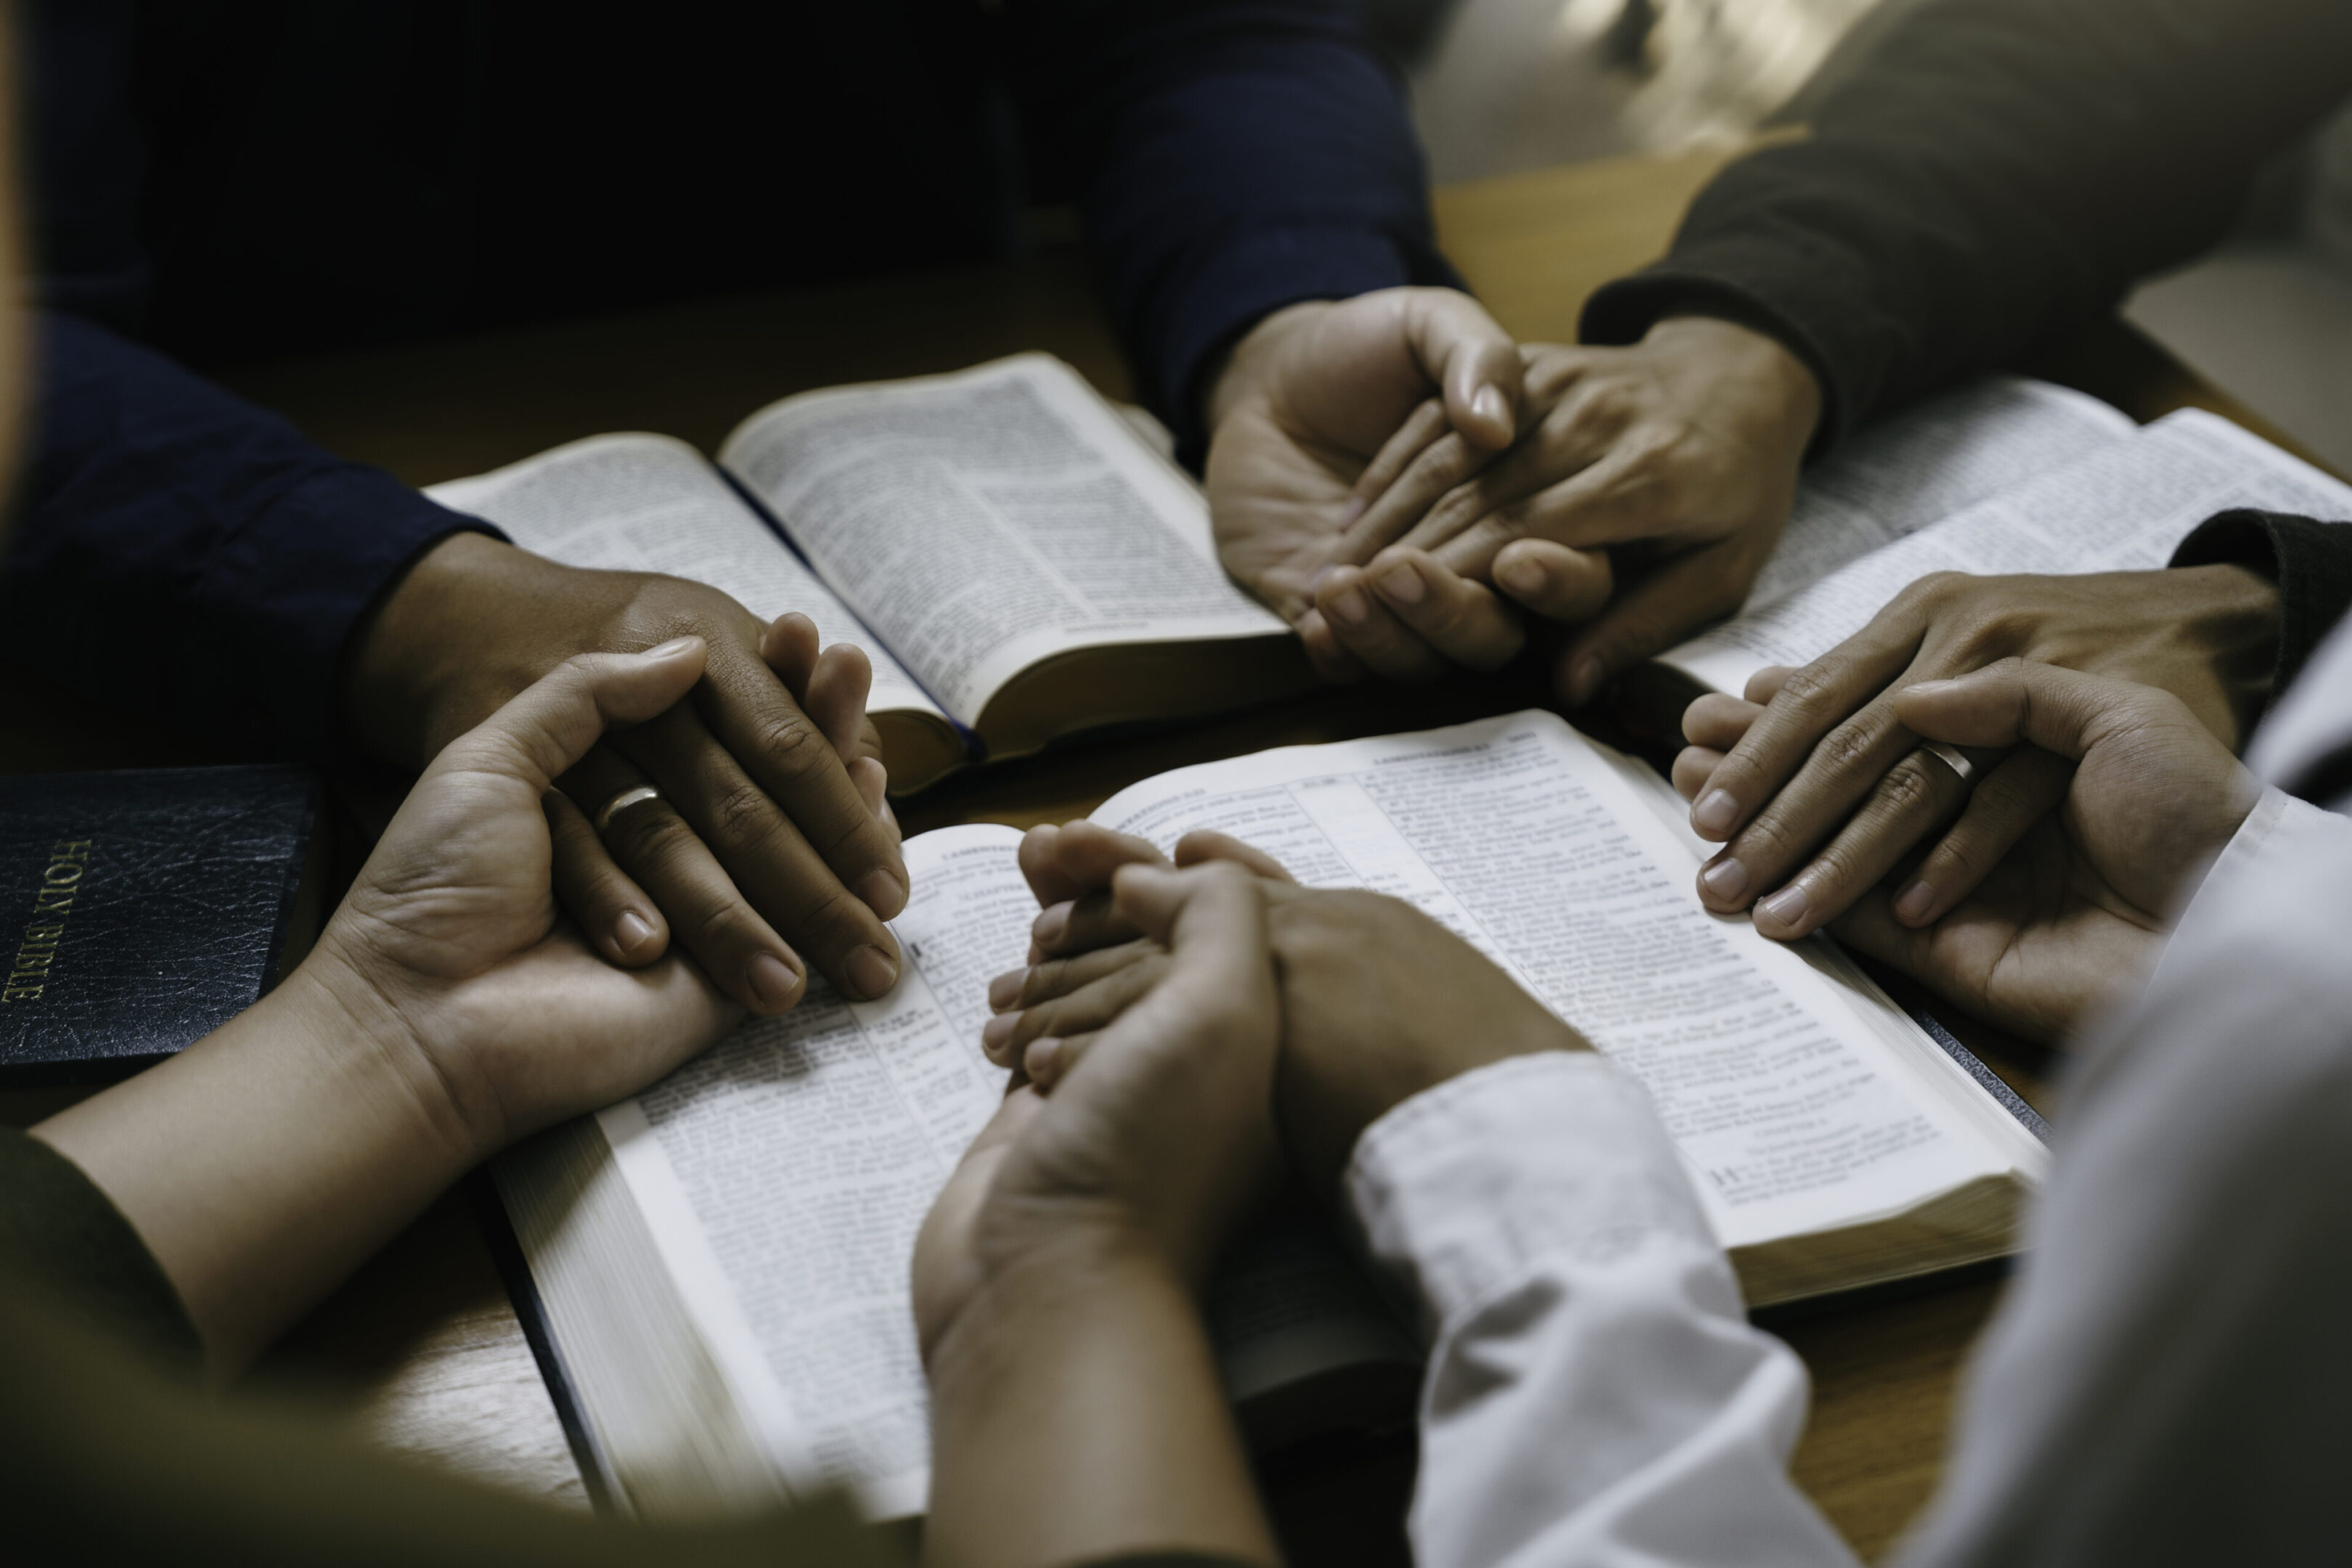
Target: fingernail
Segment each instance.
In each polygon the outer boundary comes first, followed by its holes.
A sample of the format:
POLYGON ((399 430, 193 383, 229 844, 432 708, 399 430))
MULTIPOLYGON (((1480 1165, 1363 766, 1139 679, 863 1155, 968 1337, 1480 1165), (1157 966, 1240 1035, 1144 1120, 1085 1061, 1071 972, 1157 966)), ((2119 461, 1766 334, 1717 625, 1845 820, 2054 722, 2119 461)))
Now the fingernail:
POLYGON ((749 988, 761 1005, 771 1011, 782 1012, 797 999, 803 988, 803 976, 772 952, 760 952, 751 960, 747 971, 749 988))
POLYGON ((1048 951, 1062 938, 1068 925, 1072 908, 1071 902, 1066 901, 1049 907, 1043 910, 1033 923, 1032 933, 1033 941, 1041 951, 1048 951))
POLYGON ((1743 892, 1748 882, 1748 876, 1742 863, 1736 858, 1725 858, 1714 861, 1703 869, 1701 876, 1702 884, 1716 899, 1725 901, 1734 900, 1743 892))
POLYGON ((1032 1041, 1024 1055, 1023 1070, 1043 1087, 1048 1083, 1061 1050, 1062 1041, 1059 1037, 1047 1037, 1032 1041))
POLYGON ((1363 515, 1368 509, 1366 501, 1362 498, 1351 495, 1343 504, 1336 519, 1336 528, 1344 530, 1363 515))
POLYGON ((1400 563, 1385 572, 1379 581, 1380 589, 1386 596, 1402 604, 1417 605, 1425 597, 1425 584, 1419 573, 1408 564, 1400 563))
POLYGON ((1897 919, 1907 924, 1915 924, 1925 920, 1935 900, 1935 889, 1924 880, 1915 879, 1901 890, 1894 903, 1893 909, 1897 919))
POLYGON ((615 944, 624 955, 635 953, 655 937, 655 928, 644 917, 633 910, 624 910, 614 921, 615 944))
POLYGON ((851 764, 852 779, 870 814, 879 818, 883 817, 887 807, 887 775, 886 767, 877 758, 867 757, 858 759, 851 764))
POLYGON ((1472 403, 1473 411, 1485 419, 1507 429, 1511 424, 1507 405, 1497 388, 1490 384, 1480 388, 1474 397, 1472 403))
POLYGON ((887 868, 877 868, 861 879, 857 886, 858 896, 877 917, 886 920, 895 917, 906 905, 908 891, 906 883, 887 868))
POLYGON ((1905 689, 1907 693, 1932 694, 1958 684, 1954 679, 1937 679, 1914 684, 1905 689))
POLYGON ((1756 907, 1758 912, 1769 916, 1776 924, 1790 927, 1800 924, 1805 917, 1809 901, 1802 883, 1792 883, 1788 887, 1759 901, 1756 907))
POLYGON ((992 1054, 1014 1035, 1024 1015, 1018 1011, 992 1016, 984 1023, 981 1037, 984 1047, 992 1054))
POLYGON ((1000 1011, 1012 1005, 1019 997, 1026 978, 1027 968, 1007 971, 992 980, 988 988, 988 999, 992 1009, 1000 1011))
POLYGON ((869 999, 885 994, 893 987, 898 975, 898 965, 877 947, 867 945, 859 948, 850 954, 844 965, 845 976, 860 999, 869 999))
POLYGON ((1691 819, 1694 829, 1704 835, 1723 836, 1730 832, 1738 818, 1738 802, 1726 790, 1718 788, 1705 793, 1692 808, 1691 819))
POLYGON ((1370 610, 1368 603, 1359 588, 1350 587, 1339 594, 1331 602, 1329 608, 1341 620, 1353 625, 1360 625, 1369 617, 1370 610))
POLYGON ((644 651, 640 657, 648 660, 655 660, 676 657, 689 648, 698 639, 690 636, 677 637, 644 651))
POLYGON ((1546 574, 1538 563, 1525 558, 1516 558, 1496 568, 1497 579, 1505 588, 1517 595, 1527 595, 1540 592, 1545 586, 1546 574))
POLYGON ((1580 707, 1589 702, 1598 692, 1605 678, 1605 667, 1599 656, 1588 655, 1577 661, 1570 673, 1569 697, 1570 705, 1580 707))

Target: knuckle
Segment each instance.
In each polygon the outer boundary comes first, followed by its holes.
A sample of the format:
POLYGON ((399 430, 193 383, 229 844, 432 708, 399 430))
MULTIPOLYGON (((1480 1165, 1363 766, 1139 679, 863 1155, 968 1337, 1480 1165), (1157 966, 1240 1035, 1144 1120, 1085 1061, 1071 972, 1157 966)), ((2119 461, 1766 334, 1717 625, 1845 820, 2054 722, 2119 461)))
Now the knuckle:
POLYGON ((708 809, 715 836, 730 844, 761 841, 774 834, 779 818, 773 803, 763 790, 749 780, 740 780, 725 787, 709 804, 708 809))
POLYGON ((1816 764, 1836 773, 1843 773, 1867 766, 1877 742, 1877 736, 1873 728, 1856 720, 1838 725, 1816 745, 1813 759, 1816 764))
POLYGON ((833 759, 831 744, 804 716, 795 712, 766 714, 757 724, 753 739, 761 757, 786 781, 797 783, 819 774, 833 759))
POLYGON ((733 952, 754 944, 757 939, 753 918, 746 907, 734 898, 719 899, 689 921, 685 932, 689 947, 698 952, 733 952))
POLYGON ((1781 687, 1779 700, 1801 712, 1809 714, 1842 704, 1846 668, 1844 662, 1832 654, 1813 662, 1790 674, 1781 687))
POLYGON ((1906 593, 1915 602, 1943 603, 1958 596, 1972 581, 1969 574, 1948 569, 1930 573, 1916 580, 1906 593))
POLYGON ((1926 766, 1913 757, 1906 757, 1887 771, 1877 784, 1874 796, 1874 809, 1880 816, 1901 818, 1934 810, 1938 804, 1938 791, 1926 766))
POLYGON ((700 841, 690 826, 672 812, 642 808, 635 814, 625 816, 609 830, 614 836, 614 853, 638 864, 656 864, 677 860, 689 854, 700 841))
POLYGON ((1062 959, 1049 959, 1031 967, 1023 983, 1019 998, 1020 1005, 1025 1009, 1052 1001, 1063 994, 1067 988, 1068 961, 1062 959))
POLYGON ((1787 864, 1803 848, 1803 843, 1780 814, 1769 810, 1760 814, 1739 833, 1735 852, 1742 861, 1771 866, 1787 864))

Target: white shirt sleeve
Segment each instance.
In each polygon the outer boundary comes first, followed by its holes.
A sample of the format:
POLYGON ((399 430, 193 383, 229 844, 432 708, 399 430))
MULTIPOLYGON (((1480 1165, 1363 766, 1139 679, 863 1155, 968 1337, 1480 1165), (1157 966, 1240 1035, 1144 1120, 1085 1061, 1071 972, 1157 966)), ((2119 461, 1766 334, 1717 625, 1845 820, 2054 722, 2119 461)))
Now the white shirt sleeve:
POLYGON ((1808 1381, 1794 1353, 1746 1321, 1736 1281, 1645 1091, 1603 1057, 1563 1052, 1513 1058, 1457 1078, 1398 1107, 1364 1133, 1347 1177, 1352 1204, 1375 1258, 1396 1272, 1423 1307, 1433 1351, 1423 1399, 1421 1473, 1410 1526, 1419 1568, 1660 1568, 1663 1564, 1844 1565, 1855 1559, 1788 1477, 1786 1462, 1802 1426, 1808 1381))
POLYGON ((2126 1563, 2137 1568, 2352 1560, 2352 1529, 2343 1510, 2345 1413, 2352 1407, 2352 820, 2268 791, 2189 905, 2145 993, 2084 1045, 2082 1072, 2070 1085, 2052 1184, 2028 1230, 2030 1258, 1970 1373, 1943 1490, 1903 1561, 1910 1568, 2027 1568, 2126 1563))

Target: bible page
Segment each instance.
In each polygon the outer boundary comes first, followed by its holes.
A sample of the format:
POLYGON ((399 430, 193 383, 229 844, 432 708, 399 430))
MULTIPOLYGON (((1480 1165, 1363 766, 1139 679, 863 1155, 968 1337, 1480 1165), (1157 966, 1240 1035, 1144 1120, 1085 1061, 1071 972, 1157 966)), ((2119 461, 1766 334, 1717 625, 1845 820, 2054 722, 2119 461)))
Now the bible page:
POLYGON ((2027 1146, 1999 1141, 1953 1104, 1942 1075, 1960 1070, 1931 1047, 1915 1061, 1866 1024, 1845 996, 1794 952, 1761 938, 1746 921, 1714 917, 1696 900, 1691 853, 1606 757, 1555 715, 1533 710, 1423 733, 1282 750, 1174 771, 1121 792, 1094 815, 1105 826, 1168 846, 1188 830, 1214 827, 1263 847, 1309 886, 1359 886, 1407 900, 1467 940, 1646 1085, 1684 1156, 1723 1244, 1737 1247, 1884 1215, 2039 1157, 2027 1146))
POLYGON ((976 724, 990 697, 1016 673, 1053 653, 1108 644, 1290 635, 1287 626, 1232 583, 1218 562, 1204 499, 1177 469, 1152 452, 1073 370, 1049 356, 1030 353, 950 375, 803 394, 758 413, 729 437, 719 458, 782 521, 815 567, 962 723, 976 724))
POLYGON ((1754 608, 1661 656, 1663 661, 1720 690, 1740 693, 1749 675, 1767 665, 1803 666, 1856 633, 1908 584, 1935 572, 2056 574, 2162 568, 2179 542, 2204 520, 2224 510, 2247 507, 2337 518, 2352 517, 2352 489, 2217 416, 2192 409, 2179 411, 2061 468, 1984 500, 1857 560, 1777 601, 1754 608))
POLYGON ((1850 439, 1836 453, 1807 472, 1799 487, 1786 531, 1748 595, 1749 608, 1784 596, 1855 558, 2006 489, 2129 437, 2137 429, 2131 418, 2104 402, 2064 387, 2012 376, 1993 376, 1976 381, 1897 414, 1850 439))
POLYGON ((905 847, 914 892, 894 926, 908 961, 898 986, 875 1002, 849 1003, 813 976, 807 999, 782 1017, 752 1020, 638 1097, 600 1113, 599 1121, 700 1332, 763 1438, 774 1465, 796 1489, 847 1484, 879 1518, 919 1512, 928 1494, 928 1403, 908 1300, 908 1267, 920 1222, 967 1146, 1001 1102, 1007 1079, 980 1051, 987 980, 1021 962, 1036 907, 1017 868, 1018 830, 971 826, 919 836, 905 847))
POLYGON ((564 564, 589 569, 656 573, 698 581, 730 595, 764 622, 795 610, 815 622, 822 647, 846 640, 865 649, 875 670, 868 710, 906 710, 944 718, 939 707, 883 646, 793 553, 693 447, 667 437, 619 434, 572 443, 493 472, 432 487, 426 493, 442 505, 496 524, 519 546, 564 564))

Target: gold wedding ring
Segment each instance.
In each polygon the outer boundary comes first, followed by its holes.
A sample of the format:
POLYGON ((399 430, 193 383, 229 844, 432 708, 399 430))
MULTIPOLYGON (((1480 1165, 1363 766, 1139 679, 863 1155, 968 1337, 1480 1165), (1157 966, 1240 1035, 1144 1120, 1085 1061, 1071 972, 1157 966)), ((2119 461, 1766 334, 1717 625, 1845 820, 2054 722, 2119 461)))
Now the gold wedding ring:
POLYGON ((616 814, 634 805, 660 798, 659 791, 652 785, 638 785, 621 791, 605 803, 594 817, 594 827, 600 837, 607 832, 616 814))
POLYGON ((1971 785, 1978 772, 1976 765, 1957 748, 1942 742, 1923 742, 1918 749, 1923 752, 1932 756, 1950 769, 1964 788, 1971 785))

